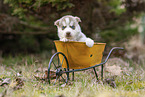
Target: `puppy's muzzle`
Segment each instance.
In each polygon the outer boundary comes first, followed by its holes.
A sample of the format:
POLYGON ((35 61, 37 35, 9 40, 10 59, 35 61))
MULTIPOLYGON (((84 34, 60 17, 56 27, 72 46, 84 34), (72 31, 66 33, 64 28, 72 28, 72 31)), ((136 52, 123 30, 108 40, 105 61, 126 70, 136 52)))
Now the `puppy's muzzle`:
POLYGON ((67 38, 71 37, 71 32, 66 32, 66 37, 69 37, 67 38))

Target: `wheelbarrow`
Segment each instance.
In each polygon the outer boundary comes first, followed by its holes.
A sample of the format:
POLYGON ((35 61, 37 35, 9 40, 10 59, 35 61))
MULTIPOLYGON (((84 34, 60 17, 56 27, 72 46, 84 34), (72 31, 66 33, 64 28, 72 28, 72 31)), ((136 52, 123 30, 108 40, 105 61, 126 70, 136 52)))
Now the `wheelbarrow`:
POLYGON ((51 58, 49 62, 48 71, 48 79, 49 83, 57 84, 55 83, 57 82, 61 83, 59 82, 67 83, 69 79, 70 81, 69 74, 72 73, 72 80, 74 80, 74 72, 82 71, 90 69, 93 69, 95 75, 97 80, 99 80, 96 70, 96 67, 101 66, 101 80, 103 80, 103 69, 104 65, 107 61, 111 54, 113 50, 118 49, 124 49, 121 47, 114 47, 111 49, 104 62, 102 62, 103 53, 105 48, 106 43, 95 43, 93 47, 90 48, 86 46, 85 42, 79 42, 69 41, 71 42, 54 41, 57 51, 51 58))

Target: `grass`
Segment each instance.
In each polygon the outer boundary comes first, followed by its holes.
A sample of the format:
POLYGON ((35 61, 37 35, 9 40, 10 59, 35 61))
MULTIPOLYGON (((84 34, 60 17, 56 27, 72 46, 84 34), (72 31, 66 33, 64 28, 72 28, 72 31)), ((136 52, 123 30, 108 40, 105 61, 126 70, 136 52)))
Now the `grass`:
MULTIPOLYGON (((38 80, 33 76, 38 73, 34 72, 38 69, 40 69, 40 73, 42 74, 45 72, 41 69, 47 69, 50 56, 46 56, 45 54, 40 54, 42 55, 32 55, 24 56, 20 55, 16 57, 8 56, 10 57, 3 58, 1 59, 0 66, 0 79, 11 78, 11 82, 9 85, 1 86, 0 87, 0 95, 7 97, 53 97, 61 95, 60 97, 64 96, 67 97, 145 97, 145 82, 144 71, 141 66, 137 66, 137 68, 132 68, 134 69, 129 70, 131 67, 133 63, 129 61, 130 66, 127 71, 125 71, 116 77, 115 81, 117 86, 116 88, 112 88, 111 86, 107 84, 103 84, 102 82, 98 82, 96 81, 94 73, 90 70, 75 73, 75 81, 70 81, 69 84, 63 87, 58 85, 49 85, 48 83, 38 80), (24 84, 21 89, 17 89, 15 90, 13 89, 16 84, 16 74, 21 71, 22 71, 22 76, 19 78, 23 79, 24 83, 24 84)), ((111 78, 112 76, 107 72, 105 72, 105 78, 111 78)), ((2 83, 2 80, 0 80, 0 83, 2 83)), ((123 65, 123 64, 124 63, 120 64, 123 65)))

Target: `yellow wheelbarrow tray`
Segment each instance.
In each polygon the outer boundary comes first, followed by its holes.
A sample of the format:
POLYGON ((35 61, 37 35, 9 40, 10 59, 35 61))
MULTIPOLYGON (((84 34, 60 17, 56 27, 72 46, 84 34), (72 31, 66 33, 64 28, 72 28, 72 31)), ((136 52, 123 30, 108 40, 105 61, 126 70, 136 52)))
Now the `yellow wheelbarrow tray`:
POLYGON ((91 47, 86 46, 85 42, 79 42, 71 41, 67 42, 57 41, 58 40, 54 41, 57 51, 51 58, 49 62, 48 71, 48 80, 50 84, 51 77, 50 79, 51 73, 50 68, 53 67, 54 67, 56 74, 55 73, 56 79, 54 83, 55 84, 57 79, 61 77, 66 84, 69 79, 69 73, 72 72, 73 72, 73 81, 74 79, 74 72, 80 71, 87 70, 92 68, 93 69, 97 79, 98 81, 98 76, 96 71, 95 68, 96 67, 101 66, 101 78, 103 81, 103 64, 105 64, 110 56, 113 50, 118 49, 124 49, 121 47, 115 47, 111 49, 109 53, 104 62, 101 63, 106 43, 94 43, 93 47, 89 48, 91 47), (64 74, 66 74, 66 76, 65 78, 61 75, 64 74), (55 63, 56 62, 58 63, 55 63), (52 65, 54 66, 51 66, 52 65))

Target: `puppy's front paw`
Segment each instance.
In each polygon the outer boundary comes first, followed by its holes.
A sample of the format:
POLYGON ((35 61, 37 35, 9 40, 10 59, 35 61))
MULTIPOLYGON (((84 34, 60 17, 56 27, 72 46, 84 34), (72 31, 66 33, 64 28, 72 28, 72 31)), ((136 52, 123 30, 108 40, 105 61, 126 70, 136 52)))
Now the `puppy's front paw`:
POLYGON ((94 41, 92 39, 88 38, 86 40, 86 45, 89 47, 93 47, 94 43, 94 41))
POLYGON ((60 39, 60 41, 67 42, 69 40, 65 38, 62 39, 60 39))

